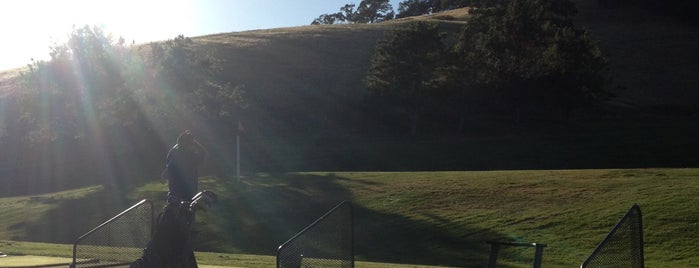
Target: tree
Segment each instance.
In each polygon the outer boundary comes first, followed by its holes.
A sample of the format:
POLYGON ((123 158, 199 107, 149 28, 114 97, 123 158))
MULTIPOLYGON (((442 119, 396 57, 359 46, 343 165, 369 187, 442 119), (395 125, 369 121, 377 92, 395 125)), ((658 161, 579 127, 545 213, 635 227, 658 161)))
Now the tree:
MULTIPOLYGON (((25 104, 20 106, 22 117, 16 125, 22 126, 26 143, 32 144, 64 139, 70 141, 91 136, 90 132, 97 130, 102 136, 119 135, 124 127, 140 126, 139 133, 144 137, 153 133, 143 133, 155 129, 165 131, 179 126, 168 122, 178 122, 187 116, 222 121, 230 120, 230 116, 245 105, 243 97, 243 86, 236 86, 227 81, 221 81, 222 61, 198 47, 194 41, 181 35, 165 42, 151 43, 150 47, 126 47, 123 39, 114 40, 99 28, 84 26, 73 30, 66 43, 52 45, 50 53, 51 61, 34 61, 23 75, 24 89, 16 95, 19 102, 25 104), (150 54, 142 53, 144 48, 150 48, 150 54), (46 113, 44 106, 51 107, 51 113, 46 113)), ((115 137, 104 137, 109 140, 115 137)))
POLYGON ((356 21, 357 12, 355 10, 355 5, 353 4, 347 4, 340 9, 341 12, 335 14, 339 14, 339 21, 345 22, 348 23, 355 23, 356 21))
POLYGON ((394 19, 395 14, 389 0, 362 0, 358 7, 354 4, 347 4, 340 9, 340 12, 328 14, 324 14, 313 20, 312 25, 324 24, 357 23, 374 23, 394 19))
POLYGON ((416 134, 420 116, 436 106, 441 99, 437 81, 439 80, 438 68, 442 63, 446 49, 442 41, 445 36, 440 32, 438 23, 422 22, 414 22, 403 28, 399 28, 386 33, 378 42, 365 80, 366 87, 375 97, 384 97, 390 102, 396 105, 409 120, 411 134, 416 134))
POLYGON ((154 76, 162 81, 168 81, 170 88, 176 93, 172 100, 162 100, 168 103, 174 103, 178 105, 162 107, 166 113, 178 115, 196 114, 204 118, 214 120, 220 118, 226 120, 238 109, 246 106, 244 99, 243 85, 232 86, 230 82, 221 82, 218 77, 223 70, 223 62, 216 57, 198 48, 194 41, 190 38, 180 35, 163 43, 151 43, 151 57, 148 61, 152 70, 156 70, 154 76))
POLYGON ((389 0, 365 0, 360 2, 356 12, 356 17, 354 23, 374 23, 393 19, 395 14, 389 0))
POLYGON ((351 23, 356 20, 353 18, 356 16, 355 5, 353 4, 347 4, 341 8, 340 7, 340 12, 329 14, 325 14, 321 15, 317 18, 311 23, 312 25, 327 24, 351 23))
POLYGON ((180 35, 175 39, 143 46, 126 46, 123 39, 114 40, 100 28, 87 26, 74 29, 65 43, 51 45, 50 60, 33 61, 21 76, 21 85, 0 99, 6 116, 0 120, 0 143, 22 158, 0 157, 7 167, 40 162, 42 166, 36 170, 49 170, 53 172, 40 172, 38 181, 47 181, 45 177, 82 177, 86 178, 103 177, 108 186, 118 178, 129 180, 137 173, 147 174, 155 161, 169 145, 162 139, 184 129, 206 129, 208 133, 230 133, 232 120, 242 108, 242 86, 236 86, 222 74, 223 64, 216 50, 192 39, 180 35))
MULTIPOLYGON (((512 0, 507 3, 486 8, 477 9, 474 16, 464 28, 454 50, 458 58, 456 71, 451 74, 458 81, 462 91, 471 91, 462 95, 475 95, 486 96, 495 100, 491 105, 511 108, 510 112, 518 119, 525 114, 537 113, 542 114, 558 111, 557 115, 565 118, 576 108, 608 96, 604 88, 607 62, 596 43, 586 31, 574 27, 572 17, 576 12, 574 4, 567 0, 512 0), (472 91, 489 91, 475 94, 472 91)), ((477 102, 483 100, 471 100, 477 102)))
POLYGON ((39 100, 52 108, 53 116, 37 109, 42 105, 27 105, 22 113, 29 122, 36 122, 35 126, 26 125, 25 134, 28 143, 32 144, 55 140, 71 140, 77 137, 84 137, 87 131, 99 125, 122 124, 126 119, 120 116, 132 113, 135 109, 129 105, 129 94, 126 89, 126 79, 123 71, 126 66, 125 61, 137 55, 129 52, 122 39, 115 41, 100 28, 85 26, 73 29, 66 43, 52 45, 50 52, 51 61, 33 61, 23 76, 25 88, 19 98, 24 102, 31 102, 39 100))
POLYGON ((318 18, 314 19, 311 25, 330 24, 335 24, 343 20, 342 18, 342 14, 340 13, 336 13, 332 14, 324 14, 319 16, 318 18))
POLYGON ((440 2, 439 0, 407 0, 399 3, 398 12, 395 18, 401 18, 421 15, 428 14, 435 12, 439 10, 440 2))

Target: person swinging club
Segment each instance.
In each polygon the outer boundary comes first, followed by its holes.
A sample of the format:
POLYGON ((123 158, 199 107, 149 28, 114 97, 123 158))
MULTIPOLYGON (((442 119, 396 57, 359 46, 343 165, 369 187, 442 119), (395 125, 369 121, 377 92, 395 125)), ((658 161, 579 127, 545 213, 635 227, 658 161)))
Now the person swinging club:
POLYGON ((168 151, 166 161, 166 167, 161 176, 163 179, 168 181, 169 190, 167 198, 168 203, 177 203, 190 200, 198 190, 198 167, 207 157, 208 153, 204 147, 195 139, 190 130, 186 130, 179 135, 177 139, 177 143, 168 151))
POLYGON ((167 204, 157 219, 154 233, 141 258, 131 263, 130 268, 197 268, 191 241, 192 229, 195 222, 195 213, 197 209, 209 207, 216 201, 216 195, 209 191, 198 192, 198 168, 208 154, 205 148, 194 138, 190 130, 181 133, 177 139, 177 143, 168 151, 165 170, 161 173, 161 178, 168 181, 167 204))

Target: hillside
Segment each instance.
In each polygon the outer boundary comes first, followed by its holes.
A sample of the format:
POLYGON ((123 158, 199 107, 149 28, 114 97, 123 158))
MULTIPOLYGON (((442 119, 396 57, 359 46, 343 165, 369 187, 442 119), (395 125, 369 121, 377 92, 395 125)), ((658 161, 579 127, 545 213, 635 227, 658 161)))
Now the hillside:
MULTIPOLYGON (((468 7, 429 15, 400 19, 372 25, 322 25, 209 35, 195 38, 209 49, 216 49, 227 62, 231 81, 247 85, 251 98, 276 109, 283 105, 278 100, 294 103, 301 98, 309 103, 339 102, 341 108, 344 103, 351 105, 366 93, 362 81, 376 42, 382 32, 407 22, 422 20, 440 21, 443 30, 454 37, 468 18, 468 7)), ((693 52, 699 48, 699 31, 693 26, 638 8, 631 7, 617 8, 601 8, 595 0, 574 0, 579 12, 575 19, 577 26, 590 31, 594 37, 598 39, 604 53, 610 59, 614 90, 618 97, 615 101, 642 108, 664 106, 668 109, 691 110, 696 108, 695 100, 698 94, 694 87, 699 81, 696 71, 699 67, 699 55, 693 52)), ((326 106, 313 109, 325 111, 326 106)))
POLYGON ((441 27, 454 38, 467 15, 467 9, 370 25, 326 25, 211 35, 197 38, 205 46, 210 46, 226 59, 231 81, 245 85, 252 106, 241 115, 247 131, 244 141, 244 150, 253 154, 244 164, 253 170, 430 170, 622 167, 666 166, 693 166, 699 163, 690 151, 698 146, 691 137, 697 133, 691 115, 696 108, 694 101, 696 76, 692 74, 699 63, 694 57, 696 30, 668 19, 637 9, 602 9, 593 1, 577 1, 580 12, 576 22, 599 40, 604 52, 611 60, 610 68, 617 97, 611 102, 624 109, 600 116, 593 112, 572 122, 536 122, 522 127, 485 117, 473 119, 466 134, 460 137, 426 136, 416 139, 402 136, 389 127, 396 123, 379 121, 362 101, 367 95, 362 82, 375 43, 384 30, 418 19, 440 19, 441 27))
MULTIPOLYGON (((242 152, 241 164, 245 172, 265 171, 344 170, 451 170, 642 167, 655 166, 679 167, 699 165, 699 157, 693 153, 699 145, 694 138, 699 131, 693 119, 697 63, 696 56, 696 30, 646 12, 629 8, 602 9, 592 0, 577 0, 580 13, 576 22, 599 39, 604 52, 609 57, 618 97, 612 103, 616 105, 587 113, 566 122, 529 122, 518 124, 496 118, 472 115, 465 132, 424 133, 416 137, 407 136, 394 119, 375 116, 378 108, 366 103, 367 92, 362 83, 376 41, 385 31, 415 20, 436 20, 453 41, 467 17, 468 9, 367 25, 322 25, 216 34, 192 38, 198 47, 224 61, 224 73, 216 79, 244 87, 248 108, 240 111, 230 122, 197 130, 201 139, 216 150, 209 171, 223 174, 231 169, 235 151, 234 127, 238 120, 246 128, 241 140, 242 152)), ((0 169, 6 179, 21 176, 31 180, 39 164, 50 167, 55 177, 74 177, 82 168, 79 163, 96 160, 102 162, 90 167, 107 168, 89 173, 94 177, 113 176, 112 163, 119 162, 118 173, 139 180, 155 177, 161 168, 162 156, 176 135, 146 136, 137 133, 132 140, 109 145, 117 151, 106 154, 99 149, 84 148, 84 156, 75 155, 70 158, 34 160, 31 155, 4 160, 0 169), (132 164, 128 159, 139 159, 132 164)), ((17 90, 17 70, 2 72, 0 86, 3 91, 1 101, 9 102, 10 93, 17 90)), ((22 138, 0 133, 4 141, 12 145, 22 138)), ((54 146, 46 146, 51 155, 62 155, 54 146)), ((86 184, 89 178, 67 185, 86 184)), ((155 126, 135 126, 144 130, 155 126)), ((40 181, 26 184, 44 185, 40 181)), ((20 116, 7 114, 7 119, 20 116)), ((162 125, 170 122, 155 122, 162 125)))

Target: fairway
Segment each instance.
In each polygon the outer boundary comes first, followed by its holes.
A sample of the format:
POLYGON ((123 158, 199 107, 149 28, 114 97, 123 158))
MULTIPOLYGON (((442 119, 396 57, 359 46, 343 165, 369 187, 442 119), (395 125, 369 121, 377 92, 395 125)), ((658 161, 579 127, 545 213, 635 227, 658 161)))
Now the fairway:
MULTIPOLYGON (((649 267, 696 267, 697 232, 690 231, 698 220, 696 213, 699 169, 593 169, 589 170, 522 170, 500 171, 408 172, 307 172, 279 174, 262 173, 245 177, 241 183, 212 176, 202 177, 200 187, 222 193, 218 205, 200 216, 202 235, 196 255, 198 263, 230 267, 275 267, 274 248, 336 204, 337 200, 351 200, 356 213, 354 235, 357 267, 390 267, 387 263, 402 267, 415 267, 422 265, 461 267, 485 267, 490 249, 485 241, 497 240, 546 244, 542 264, 548 268, 577 267, 585 260, 631 206, 636 203, 643 211, 644 249, 645 264, 649 267), (263 226, 281 228, 277 232, 263 226)), ((69 224, 67 218, 53 215, 68 215, 79 206, 81 213, 92 215, 105 210, 101 198, 102 187, 90 187, 35 196, 17 196, 0 198, 5 217, 0 217, 0 237, 14 236, 37 240, 42 238, 37 230, 55 229, 69 230, 81 222, 69 224), (9 226, 25 226, 13 229, 9 226)), ((0 249, 11 255, 71 256, 71 244, 0 240, 0 249)), ((508 249, 498 261, 531 267, 532 249, 508 249)), ((160 182, 151 182, 133 190, 128 194, 141 198, 156 198, 164 191, 160 182)), ((9 267, 6 260, 0 260, 0 267, 9 267)), ((79 228, 90 230, 90 225, 79 228)))

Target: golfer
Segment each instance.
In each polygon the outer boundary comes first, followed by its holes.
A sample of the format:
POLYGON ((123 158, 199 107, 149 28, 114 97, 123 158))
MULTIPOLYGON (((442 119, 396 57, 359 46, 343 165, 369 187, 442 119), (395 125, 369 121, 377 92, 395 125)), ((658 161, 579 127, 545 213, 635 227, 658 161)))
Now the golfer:
POLYGON ((208 155, 207 150, 197 141, 189 130, 187 130, 178 135, 177 142, 168 152, 167 157, 166 167, 162 174, 162 178, 168 181, 169 190, 167 198, 168 203, 179 203, 183 201, 190 201, 193 196, 198 192, 198 170, 200 165, 208 155))

